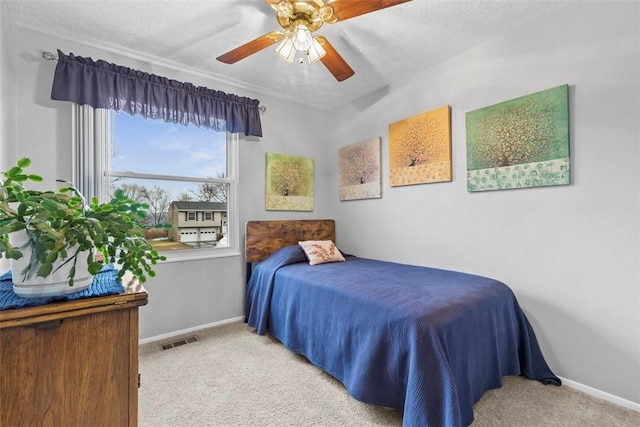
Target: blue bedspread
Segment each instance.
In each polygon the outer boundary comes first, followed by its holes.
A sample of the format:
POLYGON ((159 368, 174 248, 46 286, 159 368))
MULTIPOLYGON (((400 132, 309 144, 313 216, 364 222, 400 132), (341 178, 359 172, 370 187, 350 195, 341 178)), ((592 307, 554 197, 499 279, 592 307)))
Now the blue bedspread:
POLYGON ((487 390, 500 387, 502 376, 523 375, 546 383, 559 385, 560 381, 551 371, 544 360, 532 329, 510 288, 493 279, 457 272, 351 257, 342 262, 309 266, 299 246, 291 246, 278 251, 256 266, 249 282, 246 304, 248 324, 262 334, 268 330, 289 349, 305 356, 314 364, 342 382, 353 397, 364 402, 403 410, 403 426, 463 426, 473 422, 473 406, 487 390))

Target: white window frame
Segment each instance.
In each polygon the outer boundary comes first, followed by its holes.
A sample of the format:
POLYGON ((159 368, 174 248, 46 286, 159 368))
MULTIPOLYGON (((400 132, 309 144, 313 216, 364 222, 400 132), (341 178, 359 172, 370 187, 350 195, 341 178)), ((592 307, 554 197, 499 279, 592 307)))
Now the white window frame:
MULTIPOLYGON (((95 109, 91 107, 72 104, 72 163, 74 184, 89 201, 91 197, 97 197, 101 202, 110 198, 110 163, 111 151, 114 147, 112 137, 115 123, 113 119, 115 112, 105 109, 95 109)), ((240 256, 239 241, 238 182, 238 143, 239 139, 238 134, 227 133, 227 177, 222 179, 180 176, 164 176, 118 171, 116 176, 134 178, 221 183, 228 184, 229 192, 227 196, 227 223, 232 223, 227 229, 227 247, 188 249, 177 251, 162 251, 167 258, 166 262, 173 262, 234 256, 240 256)))

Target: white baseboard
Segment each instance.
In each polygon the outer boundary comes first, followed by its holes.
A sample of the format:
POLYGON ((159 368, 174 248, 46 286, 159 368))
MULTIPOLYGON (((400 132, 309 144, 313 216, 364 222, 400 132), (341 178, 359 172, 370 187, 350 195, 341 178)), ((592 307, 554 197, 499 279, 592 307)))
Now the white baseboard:
POLYGON ((562 377, 559 377, 564 385, 582 392, 609 402, 635 411, 640 412, 640 404, 605 392, 585 385, 562 377))
POLYGON ((152 337, 146 338, 139 340, 140 345, 159 341, 163 341, 169 338, 190 333, 196 331, 208 328, 219 326, 244 320, 244 316, 237 317, 198 326, 181 330, 176 331, 152 337))

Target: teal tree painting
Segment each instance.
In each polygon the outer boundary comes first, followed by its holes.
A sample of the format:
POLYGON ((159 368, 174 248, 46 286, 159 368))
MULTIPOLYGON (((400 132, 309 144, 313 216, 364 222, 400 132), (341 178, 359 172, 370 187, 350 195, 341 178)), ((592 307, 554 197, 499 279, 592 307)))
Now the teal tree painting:
POLYGON ((466 113, 467 155, 467 187, 469 192, 570 184, 568 84, 557 87, 466 113))

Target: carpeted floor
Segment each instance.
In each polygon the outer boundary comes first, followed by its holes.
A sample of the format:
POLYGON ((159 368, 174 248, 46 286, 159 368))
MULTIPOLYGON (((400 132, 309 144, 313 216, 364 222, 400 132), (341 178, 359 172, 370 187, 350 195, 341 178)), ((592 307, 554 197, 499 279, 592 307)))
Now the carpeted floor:
MULTIPOLYGON (((260 426, 402 426, 402 417, 399 412, 362 403, 349 396, 341 383, 313 366, 303 357, 290 352, 274 338, 257 335, 242 322, 196 332, 198 341, 166 350, 160 350, 160 343, 144 344, 140 349, 139 427, 260 426)), ((536 427, 540 426, 595 427, 611 426, 622 427, 640 427, 640 413, 604 401, 567 387, 546 386, 520 377, 506 377, 502 388, 487 392, 474 407, 475 420, 472 426, 536 427)), ((177 342, 181 336, 168 341, 177 342)))

